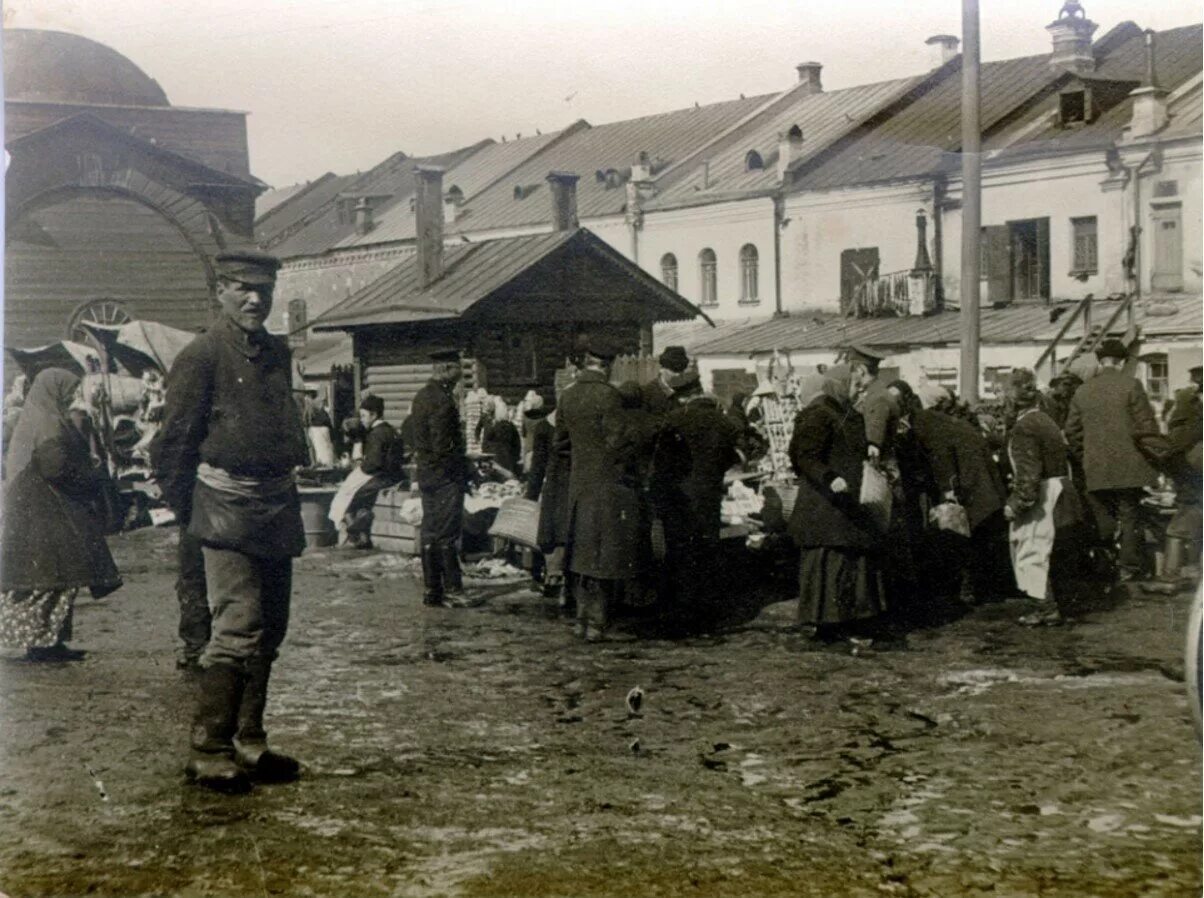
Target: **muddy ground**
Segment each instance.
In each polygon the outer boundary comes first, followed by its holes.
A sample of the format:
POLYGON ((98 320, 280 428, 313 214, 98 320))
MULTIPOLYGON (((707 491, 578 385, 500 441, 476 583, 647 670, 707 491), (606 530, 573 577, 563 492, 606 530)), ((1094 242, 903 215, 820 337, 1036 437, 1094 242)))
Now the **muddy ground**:
POLYGON ((269 721, 275 743, 305 760, 303 781, 228 799, 182 785, 191 687, 174 668, 173 535, 169 529, 131 533, 113 540, 127 586, 108 600, 79 602, 74 645, 88 651, 85 661, 45 667, 8 657, 0 666, 0 891, 12 896, 716 896, 1200 896, 1201 890, 1201 755, 1186 710, 1180 647, 1189 597, 1129 596, 1067 628, 1028 630, 1014 624, 1023 604, 987 605, 943 626, 911 632, 905 643, 854 656, 845 648, 818 649, 788 628, 794 608, 766 592, 743 621, 718 634, 675 641, 625 638, 602 645, 581 645, 522 583, 488 586, 489 604, 474 610, 423 609, 414 575, 393 558, 327 550, 307 555, 297 566, 292 629, 277 670, 269 721), (630 716, 624 698, 638 684, 646 694, 639 716, 630 716))

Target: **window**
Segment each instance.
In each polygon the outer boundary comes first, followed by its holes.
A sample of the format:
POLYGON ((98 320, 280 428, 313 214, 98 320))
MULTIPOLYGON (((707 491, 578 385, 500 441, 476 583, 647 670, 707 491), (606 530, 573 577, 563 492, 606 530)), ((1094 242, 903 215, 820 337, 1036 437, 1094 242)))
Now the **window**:
POLYGON ((761 155, 755 150, 751 150, 746 154, 745 161, 746 171, 764 170, 764 161, 761 155))
POLYGON ((1073 237, 1073 267, 1072 274, 1095 274, 1098 270, 1097 217, 1071 218, 1073 237))
POLYGON ((716 255, 712 249, 706 248, 699 253, 699 261, 701 292, 700 306, 714 306, 718 304, 717 293, 717 262, 716 255))
POLYGON ((758 287, 758 252, 755 246, 751 244, 745 244, 740 251, 741 283, 741 290, 740 303, 753 304, 759 302, 758 287))
POLYGON ((530 333, 519 333, 511 332, 506 335, 504 349, 506 370, 504 375, 508 383, 532 383, 538 381, 538 353, 534 335, 530 333))
POLYGON ((958 369, 954 367, 935 367, 923 366, 922 370, 927 381, 949 389, 956 389, 958 385, 958 369))
POLYGON ((660 264, 661 266, 662 282, 670 289, 674 291, 678 291, 678 263, 674 254, 667 253, 662 256, 660 264))
POLYGON ((1086 121, 1087 100, 1085 91, 1079 90, 1059 94, 1059 111, 1060 123, 1064 126, 1080 124, 1086 121))
POLYGON ((293 348, 305 345, 308 332, 307 328, 308 322, 306 300, 301 298, 289 299, 285 321, 285 325, 288 337, 288 345, 293 348))
POLYGON ((1169 368, 1166 354, 1158 353, 1143 357, 1146 367, 1146 390, 1150 400, 1154 403, 1159 404, 1166 402, 1169 398, 1169 368))
POLYGON ((1001 398, 1005 395, 1008 379, 1012 370, 1012 366, 994 366, 984 368, 983 389, 986 394, 1001 398))
POLYGON ((1178 196, 1178 185, 1176 180, 1164 180, 1155 183, 1153 196, 1156 198, 1165 198, 1178 196))

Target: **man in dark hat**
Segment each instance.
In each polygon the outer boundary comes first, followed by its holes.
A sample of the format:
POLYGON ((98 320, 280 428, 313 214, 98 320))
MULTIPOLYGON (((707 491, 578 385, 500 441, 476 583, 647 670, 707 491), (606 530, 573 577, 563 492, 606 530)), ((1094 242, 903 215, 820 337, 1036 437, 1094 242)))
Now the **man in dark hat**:
POLYGON ((568 573, 572 576, 577 605, 577 636, 592 642, 603 638, 609 622, 611 607, 630 581, 642 575, 646 556, 641 543, 646 535, 641 526, 639 493, 623 480, 624 458, 609 436, 618 427, 622 414, 622 400, 618 390, 608 382, 608 368, 617 353, 613 347, 596 339, 584 351, 583 367, 573 384, 564 391, 558 405, 555 442, 558 452, 568 450, 570 457, 568 537, 566 547, 568 573))
POLYGON ((223 253, 215 259, 220 320, 181 351, 168 377, 164 422, 151 453, 155 474, 164 496, 201 545, 213 631, 200 659, 199 694, 191 737, 192 752, 185 773, 199 785, 223 792, 245 792, 253 781, 294 780, 300 771, 297 760, 269 749, 263 721, 271 669, 286 632, 290 602, 292 558, 303 552, 305 541, 293 469, 309 462, 305 437, 292 391, 288 351, 283 342, 265 332, 279 260, 257 251, 223 253))
POLYGON ((1064 428, 1069 411, 1071 398, 1083 382, 1078 375, 1069 371, 1065 371, 1057 375, 1051 380, 1047 391, 1042 398, 1041 408, 1055 421, 1059 428, 1064 428))
POLYGON ((1110 338, 1103 341, 1095 351, 1100 367, 1098 373, 1077 389, 1071 400, 1065 427, 1065 432, 1071 453, 1082 470, 1089 499, 1095 512, 1102 540, 1118 540, 1121 580, 1133 580, 1142 569, 1142 531, 1139 520, 1140 504, 1144 488, 1157 482, 1157 473, 1145 456, 1164 448, 1165 440, 1161 435, 1151 406, 1141 381, 1123 372, 1129 353, 1122 341, 1110 338))
POLYGON ((430 606, 468 607, 473 604, 464 593, 459 553, 464 497, 470 476, 464 432, 454 391, 462 375, 458 351, 447 350, 430 354, 433 365, 432 377, 415 395, 408 420, 423 511, 420 533, 420 549, 424 586, 423 603, 430 606))
POLYGON ((846 349, 845 354, 861 397, 857 401, 866 424, 869 457, 874 460, 889 452, 893 433, 898 421, 898 406, 889 392, 888 385, 878 378, 879 369, 885 356, 863 345, 853 344, 846 349))
POLYGON ((705 628, 716 611, 711 602, 715 587, 725 472, 740 459, 737 449, 740 429, 725 415, 714 397, 704 393, 697 370, 690 369, 675 376, 671 382, 677 404, 665 417, 665 428, 658 441, 653 466, 653 493, 664 528, 666 577, 661 582, 669 593, 661 604, 672 627, 705 628))
POLYGON ((683 373, 690 367, 690 361, 683 346, 667 346, 658 357, 659 370, 657 378, 643 385, 641 389, 644 409, 657 416, 666 414, 675 406, 674 391, 670 383, 674 377, 683 373))

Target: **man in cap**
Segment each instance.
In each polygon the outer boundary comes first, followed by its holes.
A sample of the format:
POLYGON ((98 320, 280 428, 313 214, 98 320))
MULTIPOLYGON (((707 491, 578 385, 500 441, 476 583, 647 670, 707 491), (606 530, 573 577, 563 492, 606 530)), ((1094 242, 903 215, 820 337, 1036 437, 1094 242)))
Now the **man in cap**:
POLYGON ((858 405, 866 422, 868 458, 876 461, 890 450, 893 433, 899 417, 897 404, 885 383, 877 376, 885 356, 865 346, 856 344, 848 347, 845 354, 853 376, 853 381, 860 394, 858 405))
POLYGON ((623 401, 618 390, 608 382, 608 368, 618 351, 607 343, 595 338, 583 352, 583 366, 574 383, 563 392, 558 405, 555 441, 557 450, 570 452, 568 537, 566 547, 568 573, 572 576, 577 604, 577 635, 589 641, 602 640, 609 622, 611 607, 628 582, 641 575, 646 553, 642 551, 643 530, 639 494, 631 485, 624 482, 624 458, 610 437, 620 425, 623 401))
POLYGON ((667 346, 658 357, 659 370, 657 378, 643 385, 641 389, 643 405, 646 410, 657 416, 667 414, 676 404, 673 388, 671 384, 672 379, 686 371, 690 366, 690 361, 683 346, 667 346))
POLYGON ((1173 451, 1169 466, 1175 487, 1178 511, 1167 527, 1166 578, 1174 581, 1181 575, 1187 548, 1198 554, 1200 548, 1202 524, 1204 520, 1204 481, 1201 464, 1201 444, 1204 433, 1204 410, 1201 399, 1201 387, 1204 380, 1204 367, 1196 366, 1190 369, 1191 384, 1177 391, 1167 421, 1167 434, 1173 451))
POLYGON ((1121 580, 1135 579, 1142 567, 1142 533, 1139 516, 1143 488, 1156 482, 1157 473, 1143 453, 1165 442, 1159 431, 1151 405, 1141 382, 1123 371, 1129 354, 1124 343, 1116 339, 1105 339, 1096 350, 1099 372, 1077 389, 1071 400, 1065 427, 1065 433, 1072 456, 1081 466, 1088 496, 1096 513, 1101 539, 1118 541, 1121 580))
POLYGON ((674 616, 671 626, 705 627, 715 610, 709 601, 714 592, 721 523, 721 505, 725 491, 724 474, 740 458, 737 448, 741 429, 722 411, 716 398, 704 393, 697 370, 690 369, 675 376, 671 382, 677 404, 665 417, 665 428, 658 441, 654 460, 653 481, 658 513, 664 525, 667 575, 666 609, 674 616))
POLYGON ((292 558, 303 552, 305 541, 293 469, 308 462, 305 437, 292 392, 288 351, 283 342, 265 331, 279 262, 274 256, 247 251, 223 253, 215 259, 220 320, 181 351, 169 374, 163 427, 151 454, 156 476, 164 496, 201 544, 213 632, 200 659, 199 692, 186 773, 198 785, 224 792, 245 792, 253 781, 287 781, 299 775, 298 761, 268 749, 264 718, 271 669, 288 624, 292 558))
POLYGON ((423 603, 430 606, 466 607, 471 605, 464 593, 459 555, 459 542, 462 526, 464 497, 470 476, 464 432, 454 391, 461 377, 459 353, 453 349, 431 353, 433 368, 431 379, 414 396, 408 421, 423 512, 420 534, 420 549, 424 586, 423 603))
POLYGON ((1071 398, 1084 381, 1076 374, 1066 370, 1054 377, 1050 382, 1048 390, 1042 398, 1041 407, 1054 421, 1060 428, 1064 428, 1069 411, 1071 398))

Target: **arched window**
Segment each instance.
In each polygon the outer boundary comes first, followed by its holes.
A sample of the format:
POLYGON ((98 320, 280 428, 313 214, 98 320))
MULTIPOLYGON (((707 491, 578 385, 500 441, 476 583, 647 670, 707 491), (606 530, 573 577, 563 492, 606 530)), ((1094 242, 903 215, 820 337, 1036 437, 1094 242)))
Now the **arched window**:
POLYGON ((745 244, 740 251, 741 283, 741 290, 740 303, 755 303, 759 301, 758 286, 758 270, 759 256, 756 247, 751 244, 745 244))
POLYGON ((746 154, 745 161, 746 171, 764 170, 764 161, 761 155, 755 150, 751 150, 746 154))
POLYGON ((667 253, 662 256, 660 264, 662 275, 662 282, 673 291, 678 291, 678 263, 676 257, 673 253, 667 253))
POLYGON ((716 255, 712 249, 704 248, 699 255, 699 264, 701 288, 700 306, 714 306, 718 304, 717 293, 717 262, 716 255))

